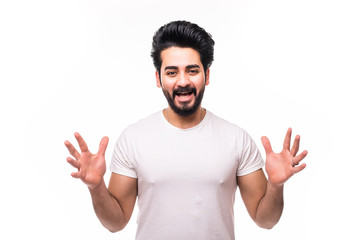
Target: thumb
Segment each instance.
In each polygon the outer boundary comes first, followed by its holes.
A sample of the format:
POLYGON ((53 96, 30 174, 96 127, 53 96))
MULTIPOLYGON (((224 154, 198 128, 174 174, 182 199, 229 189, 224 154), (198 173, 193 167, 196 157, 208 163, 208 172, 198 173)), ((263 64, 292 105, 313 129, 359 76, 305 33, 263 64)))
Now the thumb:
POLYGON ((264 135, 261 139, 263 146, 265 150, 266 154, 267 155, 273 152, 269 139, 265 136, 264 135))
POLYGON ((108 145, 109 140, 110 139, 106 136, 102 138, 100 142, 98 153, 100 155, 105 155, 105 152, 108 145))

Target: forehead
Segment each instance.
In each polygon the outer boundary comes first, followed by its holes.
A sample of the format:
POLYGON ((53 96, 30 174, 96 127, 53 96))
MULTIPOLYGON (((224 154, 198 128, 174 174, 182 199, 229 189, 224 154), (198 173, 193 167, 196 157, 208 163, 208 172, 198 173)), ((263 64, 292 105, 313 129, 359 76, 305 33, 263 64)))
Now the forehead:
POLYGON ((162 64, 161 68, 163 69, 167 66, 176 66, 180 68, 183 67, 187 67, 185 66, 196 64, 202 67, 201 61, 200 58, 200 54, 195 50, 191 48, 171 47, 162 51, 160 57, 161 55, 162 64))

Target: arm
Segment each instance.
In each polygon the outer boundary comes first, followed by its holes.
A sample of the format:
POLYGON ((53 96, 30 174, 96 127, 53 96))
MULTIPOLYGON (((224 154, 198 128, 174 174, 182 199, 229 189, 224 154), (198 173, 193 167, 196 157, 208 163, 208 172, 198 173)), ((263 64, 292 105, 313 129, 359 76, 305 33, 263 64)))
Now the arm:
POLYGON ((110 231, 115 232, 122 230, 127 224, 132 214, 136 200, 137 194, 137 179, 125 176, 112 173, 108 189, 107 189, 103 180, 98 187, 93 189, 89 189, 90 191, 95 212, 102 225, 110 231))
POLYGON ((278 187, 271 184, 266 178, 262 168, 252 173, 244 176, 238 176, 237 179, 240 191, 242 197, 249 214, 254 221, 257 225, 263 228, 270 229, 278 222, 281 216, 283 208, 283 186, 278 187))
POLYGON ((261 227, 269 229, 273 227, 279 220, 281 216, 283 208, 283 185, 290 177, 304 169, 306 165, 304 164, 296 167, 303 158, 307 155, 307 151, 303 151, 300 155, 296 155, 299 149, 300 137, 296 135, 293 146, 290 151, 291 129, 289 129, 286 135, 282 152, 276 154, 272 150, 269 140, 265 137, 261 138, 266 152, 266 163, 265 168, 269 179, 267 180, 262 169, 244 176, 238 176, 237 179, 241 194, 247 209, 252 219, 261 227))
POLYGON ((79 144, 81 150, 80 154, 68 140, 65 144, 73 158, 69 157, 66 159, 73 167, 77 168, 78 171, 71 174, 74 178, 79 178, 88 186, 92 199, 95 212, 100 221, 109 231, 114 232, 121 230, 126 226, 131 216, 137 195, 137 179, 115 174, 112 174, 109 185, 109 189, 107 189, 103 178, 106 170, 105 157, 105 153, 109 138, 105 137, 101 140, 99 150, 97 154, 91 154, 85 142, 79 134, 75 132, 75 136, 79 144))

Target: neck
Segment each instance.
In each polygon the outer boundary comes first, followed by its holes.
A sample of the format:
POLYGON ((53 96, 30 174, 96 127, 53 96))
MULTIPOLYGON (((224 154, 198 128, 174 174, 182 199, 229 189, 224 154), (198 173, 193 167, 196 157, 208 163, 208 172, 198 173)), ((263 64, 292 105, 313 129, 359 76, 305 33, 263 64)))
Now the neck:
POLYGON ((163 110, 163 113, 167 121, 174 126, 183 129, 185 129, 193 127, 197 125, 202 121, 205 116, 206 112, 207 111, 200 106, 192 115, 188 116, 181 116, 176 113, 169 107, 163 110))

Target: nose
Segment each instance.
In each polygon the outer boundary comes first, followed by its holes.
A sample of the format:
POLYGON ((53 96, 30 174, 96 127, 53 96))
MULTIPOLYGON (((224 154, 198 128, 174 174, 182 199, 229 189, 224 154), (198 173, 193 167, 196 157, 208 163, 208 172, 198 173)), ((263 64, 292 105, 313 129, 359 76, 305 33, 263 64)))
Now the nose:
POLYGON ((187 74, 182 72, 180 75, 179 73, 179 77, 177 83, 178 86, 185 87, 189 85, 190 85, 189 75, 188 77, 187 74))

